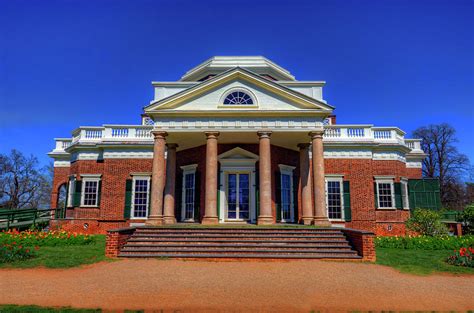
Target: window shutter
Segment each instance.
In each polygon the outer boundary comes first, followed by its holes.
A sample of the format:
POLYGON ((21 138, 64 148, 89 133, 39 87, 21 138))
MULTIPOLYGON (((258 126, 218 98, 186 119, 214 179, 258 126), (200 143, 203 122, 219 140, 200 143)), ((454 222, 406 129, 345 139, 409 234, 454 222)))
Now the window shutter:
POLYGON ((131 212, 132 196, 132 192, 133 180, 131 179, 127 179, 126 181, 125 196, 124 213, 124 217, 125 219, 129 219, 131 216, 131 212))
POLYGON ((276 200, 276 218, 277 222, 281 221, 281 208, 282 210, 281 201, 281 175, 280 171, 276 171, 274 177, 275 175, 276 182, 275 180, 276 200))
POLYGON ((293 198, 294 216, 294 222, 298 222, 299 221, 298 203, 298 185, 299 177, 298 177, 295 175, 293 175, 293 191, 292 189, 293 194, 293 198))
POLYGON ((344 215, 345 221, 351 221, 351 208, 350 189, 350 182, 348 181, 343 181, 343 191, 344 211, 344 215))
POLYGON ((220 207, 220 195, 221 183, 220 179, 221 177, 220 172, 220 168, 217 172, 217 198, 217 212, 218 220, 220 221, 221 216, 220 207))
POLYGON ((409 202, 412 209, 419 208, 423 208, 437 210, 441 209, 440 194, 440 188, 438 179, 430 179, 426 178, 424 179, 409 179, 408 182, 409 202))
POLYGON ((100 207, 101 198, 101 194, 102 182, 103 181, 99 180, 98 185, 98 191, 97 202, 97 206, 100 207))
POLYGON ((195 190, 194 192, 195 196, 194 213, 194 220, 197 222, 201 220, 200 204, 201 192, 201 187, 200 189, 201 183, 201 174, 199 170, 196 170, 195 175, 195 190))
POLYGON ((81 203, 81 197, 82 185, 82 181, 80 180, 76 180, 75 183, 75 190, 73 196, 73 206, 76 207, 80 207, 81 203))
POLYGON ((70 200, 69 197, 70 181, 68 181, 68 183, 66 185, 66 196, 65 201, 64 208, 60 208, 65 210, 68 206, 69 205, 68 201, 70 200))
POLYGON ((375 200, 374 204, 376 209, 378 208, 378 197, 377 188, 377 184, 378 183, 374 182, 374 202, 375 200))
POLYGON ((395 183, 394 183, 395 201, 395 207, 398 209, 403 209, 402 197, 401 188, 401 183, 397 182, 395 183))
POLYGON ((259 167, 257 165, 257 169, 255 172, 255 205, 256 215, 256 219, 258 219, 259 215, 259 178, 259 173, 258 169, 259 167))

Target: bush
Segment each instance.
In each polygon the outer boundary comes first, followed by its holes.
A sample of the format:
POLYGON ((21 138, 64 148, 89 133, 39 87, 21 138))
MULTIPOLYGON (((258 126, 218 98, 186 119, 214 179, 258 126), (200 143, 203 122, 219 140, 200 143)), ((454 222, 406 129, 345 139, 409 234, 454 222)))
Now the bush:
POLYGON ((467 206, 463 212, 459 215, 458 222, 461 222, 463 225, 463 232, 466 234, 474 234, 474 204, 470 204, 472 205, 467 206))
POLYGON ((408 229, 413 231, 421 235, 429 236, 433 236, 448 235, 448 229, 446 225, 441 222, 441 215, 439 212, 427 209, 415 209, 412 213, 410 219, 407 220, 406 225, 408 229))
POLYGON ((31 258, 35 256, 32 248, 26 247, 16 242, 12 242, 11 244, 4 244, 0 245, 0 263, 6 263, 23 260, 31 258))
POLYGON ((93 240, 93 236, 74 233, 69 233, 65 231, 47 231, 49 232, 30 230, 21 232, 14 230, 0 233, 0 245, 5 244, 11 244, 14 242, 21 244, 24 246, 57 246, 90 244, 93 240))
POLYGON ((455 249, 455 254, 449 257, 446 261, 449 264, 459 266, 470 267, 474 267, 474 248, 468 247, 470 248, 463 247, 458 250, 457 252, 455 249))
POLYGON ((457 237, 451 236, 439 236, 435 237, 431 236, 409 236, 397 237, 375 237, 375 245, 380 248, 414 249, 427 250, 450 250, 459 249, 462 247, 474 247, 474 238, 473 234, 468 236, 457 237))

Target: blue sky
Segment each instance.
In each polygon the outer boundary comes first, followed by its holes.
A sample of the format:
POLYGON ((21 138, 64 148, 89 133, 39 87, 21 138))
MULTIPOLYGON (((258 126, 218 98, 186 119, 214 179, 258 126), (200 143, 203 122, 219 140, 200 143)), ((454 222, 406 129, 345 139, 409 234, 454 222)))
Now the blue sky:
POLYGON ((398 126, 410 134, 415 128, 432 123, 448 122, 457 129, 460 141, 457 147, 474 161, 474 147, 472 137, 474 133, 474 0, 428 1, 359 1, 339 0, 317 1, 89 1, 79 0, 57 1, 0 0, 0 154, 13 148, 36 155, 44 165, 50 160, 45 154, 54 147, 53 137, 68 137, 75 127, 112 123, 139 124, 142 109, 153 97, 152 80, 175 81, 187 70, 213 55, 263 55, 289 70, 300 80, 325 80, 324 98, 336 108, 338 123, 369 123, 381 126, 398 126))

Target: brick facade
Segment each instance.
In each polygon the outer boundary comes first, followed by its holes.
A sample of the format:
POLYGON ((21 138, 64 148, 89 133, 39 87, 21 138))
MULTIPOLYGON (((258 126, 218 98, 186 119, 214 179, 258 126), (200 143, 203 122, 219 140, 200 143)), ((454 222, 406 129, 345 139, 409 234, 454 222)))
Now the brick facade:
MULTIPOLYGON (((75 175, 76 179, 81 179, 80 174, 101 174, 102 188, 100 202, 100 208, 84 208, 78 207, 67 210, 67 220, 56 220, 51 222, 51 227, 61 227, 66 230, 90 233, 106 233, 107 229, 126 227, 132 222, 137 224, 144 220, 129 220, 124 218, 125 196, 125 183, 127 179, 131 179, 131 173, 152 173, 152 159, 106 159, 101 161, 89 160, 81 160, 72 162, 71 167, 55 167, 51 207, 56 208, 58 191, 61 184, 67 183, 69 175, 75 175)), ((373 184, 375 175, 390 175, 395 177, 395 182, 399 182, 401 178, 421 178, 421 169, 407 168, 404 162, 398 161, 362 159, 325 159, 325 168, 326 174, 338 174, 350 182, 352 220, 342 224, 349 228, 366 230, 382 235, 400 235, 405 233, 404 223, 409 216, 409 210, 381 210, 375 208, 373 184)), ((176 207, 176 216, 180 218, 182 185, 182 173, 181 166, 193 164, 197 164, 196 184, 199 207, 199 221, 204 215, 205 170, 206 146, 201 146, 177 152, 176 207)), ((301 223, 301 188, 299 183, 299 152, 276 146, 271 146, 272 196, 272 205, 273 215, 276 220, 276 175, 279 171, 278 164, 294 166, 294 187, 298 191, 295 198, 296 215, 301 223)), ((218 155, 237 147, 241 148, 258 155, 258 144, 219 144, 218 149, 218 155)))

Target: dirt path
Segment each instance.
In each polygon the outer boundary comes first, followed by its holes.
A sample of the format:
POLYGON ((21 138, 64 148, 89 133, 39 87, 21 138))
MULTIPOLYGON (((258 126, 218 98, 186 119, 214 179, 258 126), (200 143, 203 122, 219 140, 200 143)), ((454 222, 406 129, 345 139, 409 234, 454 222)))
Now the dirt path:
POLYGON ((314 261, 264 262, 251 261, 219 262, 164 260, 125 260, 109 263, 102 263, 86 267, 66 270, 32 269, 12 269, 0 270, 0 304, 33 304, 45 306, 69 306, 85 308, 101 308, 109 310, 134 309, 179 310, 183 312, 215 312, 222 311, 245 312, 308 312, 312 310, 327 312, 354 310, 461 310, 474 309, 474 277, 433 276, 423 277, 401 274, 389 268, 370 264, 314 261))

